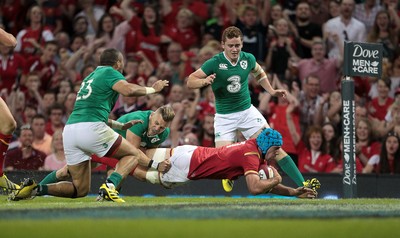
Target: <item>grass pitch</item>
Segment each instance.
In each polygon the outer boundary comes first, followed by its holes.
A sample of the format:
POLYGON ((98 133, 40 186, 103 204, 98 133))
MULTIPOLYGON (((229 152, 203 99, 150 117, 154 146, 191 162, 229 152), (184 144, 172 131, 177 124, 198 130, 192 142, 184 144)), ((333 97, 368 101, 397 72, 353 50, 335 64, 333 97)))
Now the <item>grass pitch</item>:
POLYGON ((275 199, 259 197, 243 198, 219 197, 210 197, 206 198, 198 197, 177 198, 167 197, 124 197, 126 203, 120 204, 108 202, 95 202, 94 196, 80 199, 65 199, 50 197, 39 197, 32 200, 27 200, 16 202, 8 202, 5 196, 0 196, 0 237, 4 238, 13 237, 92 237, 96 236, 105 237, 238 237, 246 238, 254 236, 271 237, 378 237, 400 237, 400 199, 355 199, 325 200, 275 199))

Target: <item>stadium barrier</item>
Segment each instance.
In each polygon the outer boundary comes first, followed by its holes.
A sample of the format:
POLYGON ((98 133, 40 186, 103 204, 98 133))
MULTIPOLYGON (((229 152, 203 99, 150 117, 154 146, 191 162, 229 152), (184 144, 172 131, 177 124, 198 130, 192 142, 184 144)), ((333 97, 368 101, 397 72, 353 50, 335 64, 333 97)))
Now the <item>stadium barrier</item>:
MULTIPOLYGON (((158 185, 154 185, 149 183, 141 182, 130 176, 123 182, 121 193, 122 195, 137 196, 225 196, 249 196, 244 176, 236 181, 233 191, 229 193, 224 192, 220 180, 203 180, 193 181, 182 186, 171 189, 166 189, 158 185)), ((371 175, 359 174, 357 177, 357 198, 400 198, 400 175, 371 175)), ((319 191, 319 198, 343 198, 344 196, 342 181, 342 175, 338 174, 304 174, 304 178, 307 179, 315 177, 319 179, 322 185, 319 191)), ((23 181, 23 179, 29 177, 33 178, 38 182, 46 176, 49 172, 45 171, 11 171, 6 173, 9 179, 15 182, 23 181)), ((106 176, 105 172, 92 172, 92 177, 91 194, 97 194, 98 189, 105 180, 106 176)), ((283 175, 283 184, 290 186, 295 186, 289 177, 283 175)))

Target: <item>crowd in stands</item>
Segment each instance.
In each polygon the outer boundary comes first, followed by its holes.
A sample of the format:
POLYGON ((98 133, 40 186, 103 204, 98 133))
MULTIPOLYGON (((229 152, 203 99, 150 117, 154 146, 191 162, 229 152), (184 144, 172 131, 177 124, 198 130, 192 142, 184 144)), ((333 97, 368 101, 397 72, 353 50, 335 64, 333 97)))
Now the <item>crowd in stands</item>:
POLYGON ((288 89, 289 95, 287 100, 270 97, 255 80, 250 80, 252 102, 263 114, 271 126, 282 133, 284 140, 283 149, 288 152, 298 165, 301 172, 342 173, 341 153, 342 149, 341 131, 342 121, 340 84, 342 77, 344 40, 383 44, 383 73, 381 78, 354 77, 356 105, 356 152, 358 173, 377 173, 400 174, 400 3, 396 0, 208 0, 59 0, 0 0, 0 26, 17 37, 17 48, 0 46, 0 94, 9 106, 18 125, 4 164, 5 170, 57 170, 65 165, 62 141, 62 130, 72 110, 81 81, 97 67, 100 53, 107 48, 115 48, 123 52, 126 62, 124 72, 127 81, 149 87, 158 79, 170 80, 170 85, 159 94, 133 98, 121 96, 110 117, 114 120, 127 113, 138 110, 154 110, 169 103, 174 109, 180 125, 171 127, 171 137, 161 146, 170 147, 187 144, 215 147, 213 126, 215 109, 213 92, 210 87, 194 90, 187 89, 186 77, 201 66, 205 61, 221 51, 220 41, 222 32, 227 26, 236 25, 243 33, 243 51, 252 53, 268 74, 272 87, 288 89))

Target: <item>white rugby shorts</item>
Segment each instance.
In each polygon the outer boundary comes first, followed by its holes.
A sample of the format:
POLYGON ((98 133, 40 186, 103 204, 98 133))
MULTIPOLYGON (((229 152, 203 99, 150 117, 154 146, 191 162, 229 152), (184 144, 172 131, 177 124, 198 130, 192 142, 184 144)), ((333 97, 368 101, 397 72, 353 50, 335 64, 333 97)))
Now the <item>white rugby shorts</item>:
POLYGON ((189 181, 188 176, 190 165, 191 160, 193 153, 197 146, 187 145, 182 145, 184 146, 179 146, 173 149, 173 153, 170 158, 171 166, 170 170, 166 173, 160 175, 161 184, 165 187, 170 188, 183 184, 189 181))
POLYGON ((246 139, 248 139, 256 133, 260 129, 265 127, 269 127, 268 123, 261 113, 251 104, 251 107, 243 111, 227 114, 220 114, 216 113, 214 123, 215 137, 215 141, 228 141, 237 142, 237 131, 241 132, 246 139))
POLYGON ((119 134, 112 130, 106 123, 102 122, 80 122, 82 123, 68 124, 64 127, 63 134, 63 142, 66 159, 68 165, 75 165, 84 161, 90 160, 93 153, 100 157, 104 157, 118 138, 119 134))

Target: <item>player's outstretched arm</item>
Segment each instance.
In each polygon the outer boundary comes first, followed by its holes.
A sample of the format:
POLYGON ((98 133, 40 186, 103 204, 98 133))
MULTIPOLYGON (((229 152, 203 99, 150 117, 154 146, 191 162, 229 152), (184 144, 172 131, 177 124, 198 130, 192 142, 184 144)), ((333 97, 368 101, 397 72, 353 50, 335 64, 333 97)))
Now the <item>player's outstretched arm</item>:
POLYGON ((310 199, 318 197, 317 196, 317 192, 314 190, 310 188, 303 187, 293 188, 285 186, 285 185, 280 184, 276 186, 271 190, 271 193, 279 195, 288 196, 295 196, 301 198, 310 198, 310 199))
POLYGON ((149 168, 152 168, 157 170, 160 172, 164 173, 168 172, 171 167, 171 164, 169 159, 166 159, 160 162, 158 162, 149 158, 153 158, 154 154, 149 157, 143 152, 139 149, 137 149, 138 153, 139 159, 138 161, 139 165, 149 168))
POLYGON ((246 181, 249 192, 254 195, 262 194, 266 193, 281 183, 282 179, 278 172, 273 167, 274 173, 274 177, 270 179, 260 179, 260 177, 258 173, 254 171, 254 173, 250 173, 246 174, 246 181))
POLYGON ((108 119, 108 126, 109 126, 114 129, 122 130, 126 130, 133 126, 133 125, 141 123, 142 125, 143 121, 144 120, 132 120, 125 123, 123 123, 110 119, 108 119))
POLYGON ((212 84, 216 76, 215 74, 212 74, 208 76, 204 73, 202 69, 201 68, 189 75, 187 83, 187 87, 190 89, 195 89, 204 87, 212 84))
POLYGON ((156 93, 160 92, 163 88, 169 85, 169 82, 166 80, 159 80, 155 82, 152 86, 153 87, 143 87, 136 84, 129 83, 124 80, 121 80, 113 85, 112 90, 116 91, 124 96, 131 96, 129 97, 136 96, 144 96, 144 95, 156 93))
POLYGON ((278 97, 282 97, 286 98, 287 94, 287 91, 283 89, 274 89, 270 83, 268 77, 266 73, 261 66, 257 63, 256 64, 256 65, 252 71, 253 76, 254 76, 257 81, 267 92, 273 96, 278 97))

